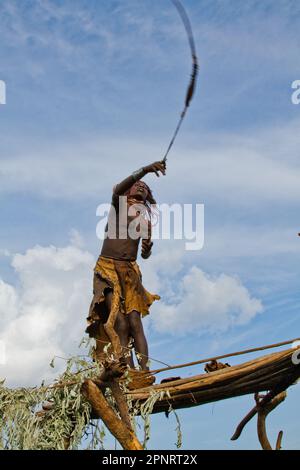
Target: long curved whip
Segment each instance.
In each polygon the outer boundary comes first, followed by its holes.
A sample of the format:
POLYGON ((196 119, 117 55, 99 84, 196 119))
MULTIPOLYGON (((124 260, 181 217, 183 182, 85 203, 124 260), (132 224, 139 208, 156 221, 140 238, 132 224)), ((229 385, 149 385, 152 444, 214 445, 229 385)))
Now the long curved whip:
POLYGON ((183 6, 179 0, 171 0, 178 12, 181 18, 185 28, 187 34, 192 56, 193 66, 191 77, 187 91, 185 101, 184 107, 172 138, 162 161, 165 162, 169 153, 172 147, 180 128, 195 91, 196 81, 197 76, 199 67, 196 52, 195 43, 192 30, 191 24, 187 14, 183 6))

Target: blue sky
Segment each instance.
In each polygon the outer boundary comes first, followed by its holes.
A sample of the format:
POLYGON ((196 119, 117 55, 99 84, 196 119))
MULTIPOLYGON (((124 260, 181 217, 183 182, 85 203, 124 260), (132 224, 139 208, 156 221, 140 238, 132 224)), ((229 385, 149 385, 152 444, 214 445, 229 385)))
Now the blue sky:
MULTIPOLYGON (((8 363, 0 371, 12 385, 35 384, 54 377, 48 366, 53 354, 66 355, 74 353, 81 336, 91 295, 92 267, 101 246, 95 232, 97 222, 96 211, 98 204, 109 201, 112 186, 137 168, 160 158, 164 153, 182 107, 191 67, 191 60, 186 36, 176 10, 169 1, 107 1, 3 0, 0 5, 0 77, 7 85, 7 104, 0 106, 0 188, 1 210, 0 253, 0 286, 1 336, 8 345, 8 363)), ((205 203, 205 247, 199 252, 186 252, 180 242, 157 241, 153 257, 147 261, 139 260, 146 287, 165 296, 154 306, 145 324, 152 357, 172 364, 300 336, 297 327, 299 320, 299 196, 299 143, 300 107, 291 103, 292 81, 300 79, 299 44, 300 3, 295 0, 258 1, 252 0, 185 0, 185 5, 192 23, 200 64, 198 87, 189 112, 168 161, 168 172, 165 178, 146 177, 159 202, 205 203)), ((229 439, 236 425, 252 406, 252 397, 244 397, 179 413, 184 431, 184 448, 258 448, 254 422, 238 442, 232 444, 229 439)), ((297 385, 291 391, 287 400, 270 419, 271 435, 284 428, 284 448, 298 448, 297 385)), ((158 416, 153 418, 153 435, 150 448, 174 448, 173 424, 158 416)), ((181 373, 200 373, 198 369, 181 373)))

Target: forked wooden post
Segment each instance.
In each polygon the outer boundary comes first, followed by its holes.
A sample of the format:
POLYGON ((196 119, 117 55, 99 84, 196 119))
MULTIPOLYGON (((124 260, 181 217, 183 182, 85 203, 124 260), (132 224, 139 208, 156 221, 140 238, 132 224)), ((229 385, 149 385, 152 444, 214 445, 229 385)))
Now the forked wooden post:
MULTIPOLYGON (((279 394, 273 398, 270 402, 265 405, 260 405, 260 400, 256 394, 256 401, 258 409, 257 430, 259 441, 261 445, 263 450, 273 450, 269 440, 267 436, 266 425, 266 418, 270 412, 271 412, 280 404, 286 399, 287 393, 284 391, 279 394)), ((275 450, 281 450, 281 444, 283 433, 281 430, 277 439, 275 450)))

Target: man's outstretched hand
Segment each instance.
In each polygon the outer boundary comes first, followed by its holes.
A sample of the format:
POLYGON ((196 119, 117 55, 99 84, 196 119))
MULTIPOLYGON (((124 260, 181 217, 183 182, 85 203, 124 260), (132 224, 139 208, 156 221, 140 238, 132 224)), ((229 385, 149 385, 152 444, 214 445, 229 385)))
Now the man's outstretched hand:
POLYGON ((146 173, 154 173, 159 177, 161 171, 161 174, 165 175, 166 173, 166 162, 162 161, 157 161, 159 162, 155 162, 147 166, 143 167, 146 173))

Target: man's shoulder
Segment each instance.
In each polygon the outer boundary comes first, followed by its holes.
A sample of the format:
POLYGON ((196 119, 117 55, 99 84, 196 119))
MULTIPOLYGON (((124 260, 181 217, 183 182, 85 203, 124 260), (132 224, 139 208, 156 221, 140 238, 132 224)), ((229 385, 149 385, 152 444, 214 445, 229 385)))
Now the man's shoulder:
POLYGON ((123 195, 119 195, 113 192, 111 202, 112 206, 113 206, 117 209, 119 209, 120 205, 122 205, 122 203, 127 207, 128 202, 127 200, 127 196, 123 195))

